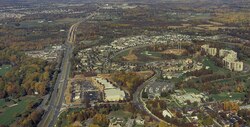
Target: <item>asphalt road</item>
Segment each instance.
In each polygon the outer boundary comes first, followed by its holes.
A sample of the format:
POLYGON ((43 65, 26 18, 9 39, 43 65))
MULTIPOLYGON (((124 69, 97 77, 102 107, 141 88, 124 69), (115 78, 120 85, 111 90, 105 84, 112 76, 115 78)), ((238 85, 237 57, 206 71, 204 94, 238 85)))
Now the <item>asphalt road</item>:
POLYGON ((38 127, 52 127, 56 123, 57 117, 61 108, 63 100, 64 100, 64 92, 66 88, 67 82, 70 72, 71 64, 70 60, 73 49, 73 46, 67 41, 66 45, 66 49, 64 53, 64 58, 63 56, 61 67, 61 71, 58 75, 58 77, 55 84, 53 92, 51 93, 51 97, 49 102, 47 112, 46 110, 45 114, 42 119, 38 125, 38 127))
POLYGON ((65 45, 66 45, 66 49, 63 57, 61 67, 61 71, 58 75, 58 77, 54 86, 54 89, 51 94, 51 97, 48 104, 48 108, 42 118, 42 119, 38 125, 38 127, 53 127, 56 123, 58 117, 64 100, 64 94, 67 84, 70 72, 71 67, 71 63, 70 59, 71 59, 74 46, 73 43, 75 42, 76 38, 77 26, 78 28, 79 24, 87 20, 96 14, 94 13, 92 13, 81 21, 78 22, 71 26, 68 35, 65 45))
POLYGON ((157 69, 153 71, 155 71, 155 73, 152 77, 147 80, 137 88, 136 92, 133 95, 133 101, 132 101, 138 108, 146 113, 156 120, 160 122, 165 122, 163 123, 170 124, 168 123, 167 122, 163 120, 151 113, 151 111, 147 108, 145 103, 142 99, 142 92, 146 86, 150 85, 152 83, 156 81, 154 80, 158 79, 156 78, 160 76, 161 72, 161 71, 157 69))
MULTIPOLYGON (((144 89, 146 87, 152 83, 155 82, 156 79, 160 76, 161 72, 159 69, 154 69, 155 73, 152 77, 147 80, 137 88, 137 89, 133 95, 133 99, 132 101, 137 107, 138 108, 146 113, 156 120, 160 122, 165 122, 163 123, 170 124, 168 123, 167 122, 163 120, 151 113, 151 111, 147 108, 145 103, 142 99, 142 92, 144 89)), ((112 56, 109 58, 112 59, 121 53, 125 51, 132 50, 130 49, 140 48, 152 45, 153 44, 148 44, 146 45, 140 45, 132 47, 127 48, 123 50, 117 52, 112 56)), ((106 62, 108 62, 107 60, 106 62)))

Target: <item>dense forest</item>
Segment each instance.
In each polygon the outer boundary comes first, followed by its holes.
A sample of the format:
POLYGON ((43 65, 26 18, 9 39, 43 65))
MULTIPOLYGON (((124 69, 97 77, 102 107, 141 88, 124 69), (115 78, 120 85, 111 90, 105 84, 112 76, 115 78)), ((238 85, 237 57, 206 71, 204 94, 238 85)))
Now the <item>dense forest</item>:
POLYGON ((22 53, 17 51, 8 49, 7 48, 5 49, 0 51, 1 56, 0 57, 1 64, 10 64, 12 65, 12 69, 4 74, 4 75, 0 77, 0 98, 4 98, 10 96, 15 98, 26 95, 32 95, 36 93, 40 95, 45 95, 48 91, 48 90, 53 73, 53 68, 54 64, 51 64, 45 61, 40 59, 32 58, 26 56, 22 53))

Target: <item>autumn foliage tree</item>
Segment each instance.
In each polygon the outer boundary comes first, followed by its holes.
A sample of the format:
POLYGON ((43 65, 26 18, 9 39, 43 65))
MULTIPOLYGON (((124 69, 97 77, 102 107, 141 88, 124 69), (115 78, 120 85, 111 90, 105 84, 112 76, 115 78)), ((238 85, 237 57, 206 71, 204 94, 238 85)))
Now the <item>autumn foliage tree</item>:
POLYGON ((96 114, 93 118, 93 123, 98 125, 101 126, 108 126, 109 122, 109 120, 107 116, 108 115, 102 114, 96 114))
POLYGON ((239 107, 238 103, 229 101, 224 101, 223 104, 223 110, 228 111, 238 112, 239 111, 239 107))
POLYGON ((121 71, 123 72, 116 72, 112 75, 112 79, 123 87, 129 90, 131 93, 136 90, 137 87, 143 82, 143 78, 142 78, 134 72, 125 72, 121 71))
POLYGON ((7 96, 17 97, 27 95, 31 95, 35 93, 36 91, 40 95, 45 95, 48 91, 47 92, 53 73, 53 69, 54 63, 49 63, 43 60, 29 57, 22 53, 15 50, 5 49, 0 51, 1 56, 0 57, 0 61, 5 61, 5 63, 10 64, 12 65, 12 69, 4 74, 3 76, 0 76, 0 98, 9 97, 7 96))

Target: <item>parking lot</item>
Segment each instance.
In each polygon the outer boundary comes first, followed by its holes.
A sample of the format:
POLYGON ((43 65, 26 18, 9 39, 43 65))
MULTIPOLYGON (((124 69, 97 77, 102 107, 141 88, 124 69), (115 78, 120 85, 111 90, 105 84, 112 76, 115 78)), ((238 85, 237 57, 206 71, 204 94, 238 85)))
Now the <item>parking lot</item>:
POLYGON ((163 92, 167 92, 173 89, 174 88, 174 84, 169 82, 161 82, 157 81, 155 82, 151 82, 150 85, 146 86, 145 90, 144 91, 148 93, 149 97, 155 98, 153 97, 161 96, 159 95, 163 92))

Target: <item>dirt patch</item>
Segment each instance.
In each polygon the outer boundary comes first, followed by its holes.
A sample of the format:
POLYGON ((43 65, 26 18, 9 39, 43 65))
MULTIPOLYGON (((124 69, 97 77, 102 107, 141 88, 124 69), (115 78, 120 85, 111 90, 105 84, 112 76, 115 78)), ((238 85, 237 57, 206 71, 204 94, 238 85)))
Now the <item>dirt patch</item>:
POLYGON ((141 77, 143 77, 143 79, 147 79, 151 77, 154 73, 153 71, 139 71, 141 72, 137 72, 135 73, 141 77))
POLYGON ((139 58, 133 53, 133 50, 130 50, 128 55, 123 57, 122 58, 127 61, 135 61, 139 58))
POLYGON ((76 121, 71 125, 74 127, 82 127, 81 121, 76 121))
POLYGON ((182 55, 188 52, 187 51, 186 49, 168 49, 163 51, 160 53, 167 54, 171 54, 178 55, 182 55))

